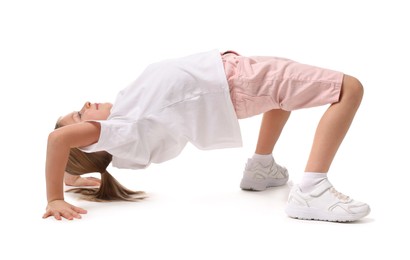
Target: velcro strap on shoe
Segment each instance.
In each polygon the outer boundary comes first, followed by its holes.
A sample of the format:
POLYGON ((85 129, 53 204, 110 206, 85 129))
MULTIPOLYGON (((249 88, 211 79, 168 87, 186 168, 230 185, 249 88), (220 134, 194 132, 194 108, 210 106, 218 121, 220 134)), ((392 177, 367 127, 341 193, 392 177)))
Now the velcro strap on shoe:
POLYGON ((313 190, 310 194, 311 196, 316 197, 317 197, 321 195, 329 189, 333 187, 333 185, 326 179, 322 181, 317 185, 317 188, 313 190))

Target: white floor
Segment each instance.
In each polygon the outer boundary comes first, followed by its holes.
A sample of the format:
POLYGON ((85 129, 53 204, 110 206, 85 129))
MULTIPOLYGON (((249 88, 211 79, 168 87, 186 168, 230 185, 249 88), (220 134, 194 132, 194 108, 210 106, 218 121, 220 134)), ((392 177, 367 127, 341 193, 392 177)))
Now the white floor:
MULTIPOLYGON (((304 1, 207 1, 202 4, 187 0, 165 1, 74 1, 66 2, 40 0, 36 1, 0 1, 0 52, 1 170, 0 259, 203 259, 375 259, 409 259, 407 235, 410 231, 408 203, 409 170, 408 81, 409 40, 407 35, 409 18, 403 1, 304 1), (128 188, 147 191, 149 198, 139 203, 91 203, 80 200, 73 194, 65 195, 68 201, 89 211, 81 220, 67 221, 41 218, 46 205, 44 171, 47 136, 58 116, 78 108, 87 100, 94 102, 113 101, 116 93, 134 79, 146 65, 154 61, 214 49, 234 49, 245 55, 266 55, 283 56, 303 62, 336 69, 358 77, 365 86, 365 97, 353 124, 334 161, 329 176, 336 189, 354 198, 369 203, 373 211, 363 220, 352 223, 336 223, 294 220, 283 213, 290 186, 259 192, 246 192, 238 189, 246 159, 254 152, 261 117, 241 121, 244 148, 211 151, 200 151, 190 146, 176 159, 141 171, 110 169, 113 175, 128 188)), ((291 176, 290 184, 298 181, 304 168, 316 125, 325 107, 298 111, 292 114, 274 153, 278 162, 288 168, 291 176)))
MULTIPOLYGON (((276 257, 287 259, 326 259, 330 257, 334 259, 370 259, 376 257, 398 259, 404 259, 408 256, 406 235, 409 230, 408 213, 404 196, 410 177, 394 165, 378 164, 377 153, 369 152, 369 156, 360 159, 365 166, 356 165, 357 160, 349 155, 345 166, 342 158, 338 159, 330 177, 336 187, 346 194, 369 203, 373 209, 370 215, 360 221, 352 223, 337 223, 295 220, 287 217, 283 211, 290 185, 297 181, 298 175, 294 170, 303 166, 297 156, 282 158, 288 163, 294 160, 295 164, 288 167, 291 172, 291 180, 288 185, 261 192, 247 192, 239 189, 242 168, 246 159, 247 148, 204 152, 188 147, 178 159, 159 165, 153 165, 145 171, 110 170, 123 185, 133 189, 146 191, 150 198, 140 202, 95 203, 79 200, 77 195, 67 194, 68 201, 89 211, 81 220, 67 221, 56 221, 50 218, 45 220, 41 218, 45 204, 43 179, 36 169, 30 172, 31 165, 22 165, 24 172, 32 175, 13 176, 2 190, 2 208, 1 235, 4 239, 1 254, 14 256, 6 259, 18 259, 28 254, 45 259, 100 258, 105 259, 123 257, 150 259, 270 259, 276 257), (388 178, 395 173, 397 178, 388 178)), ((297 147, 288 148, 297 152, 297 147)))

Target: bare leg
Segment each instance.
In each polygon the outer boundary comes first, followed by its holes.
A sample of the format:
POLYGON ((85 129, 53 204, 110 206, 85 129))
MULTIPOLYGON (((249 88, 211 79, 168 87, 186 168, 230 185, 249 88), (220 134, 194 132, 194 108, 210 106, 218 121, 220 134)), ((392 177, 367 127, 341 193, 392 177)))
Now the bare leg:
POLYGON ((276 164, 271 154, 276 143, 290 115, 290 112, 277 109, 275 109, 264 113, 260 129, 258 141, 255 153, 256 153, 247 163, 244 171, 244 175, 240 184, 241 189, 248 190, 253 190, 260 191, 265 190, 270 187, 275 187, 284 185, 288 180, 288 172, 286 168, 276 164))
POLYGON ((281 133, 283 128, 287 121, 290 115, 290 112, 278 109, 274 109, 264 113, 262 120, 259 136, 255 153, 263 155, 271 154, 276 143, 281 133))
POLYGON ((307 172, 314 172, 327 173, 337 151, 349 128, 362 99, 363 93, 363 88, 360 82, 356 78, 346 75, 345 74, 343 81, 341 96, 339 102, 331 105, 322 117, 318 125, 315 135, 311 151, 305 170, 307 172))
POLYGON ((313 145, 305 171, 314 173, 304 173, 300 183, 291 190, 285 211, 291 217, 301 219, 332 221, 337 222, 355 221, 366 216, 370 213, 370 207, 365 203, 354 200, 334 189, 333 185, 328 181, 326 173, 329 169, 335 155, 349 128, 362 99, 363 93, 363 88, 360 82, 356 79, 350 76, 345 75, 343 81, 342 90, 339 102, 332 104, 324 114, 319 122, 314 139, 313 145), (335 202, 337 201, 337 209, 334 208, 335 202))

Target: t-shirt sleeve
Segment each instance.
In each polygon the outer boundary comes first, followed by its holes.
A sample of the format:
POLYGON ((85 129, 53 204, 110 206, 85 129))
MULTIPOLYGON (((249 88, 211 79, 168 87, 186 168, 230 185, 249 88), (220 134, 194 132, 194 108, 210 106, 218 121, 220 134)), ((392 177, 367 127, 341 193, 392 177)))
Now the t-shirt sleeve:
POLYGON ((92 122, 100 124, 100 134, 99 138, 97 142, 91 145, 84 147, 80 147, 79 149, 84 152, 90 153, 94 152, 103 151, 105 150, 104 146, 105 142, 105 140, 108 140, 107 135, 107 129, 108 127, 106 121, 100 120, 89 120, 89 122, 92 122))

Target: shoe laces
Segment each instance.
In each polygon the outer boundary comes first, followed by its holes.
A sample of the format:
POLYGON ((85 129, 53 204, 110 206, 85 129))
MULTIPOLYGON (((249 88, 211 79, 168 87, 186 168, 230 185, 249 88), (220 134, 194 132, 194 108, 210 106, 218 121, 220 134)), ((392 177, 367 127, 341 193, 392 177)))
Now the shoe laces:
POLYGON ((344 201, 348 201, 349 200, 349 196, 346 195, 342 193, 337 191, 334 187, 331 187, 329 190, 332 194, 340 200, 344 201))

